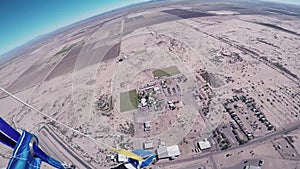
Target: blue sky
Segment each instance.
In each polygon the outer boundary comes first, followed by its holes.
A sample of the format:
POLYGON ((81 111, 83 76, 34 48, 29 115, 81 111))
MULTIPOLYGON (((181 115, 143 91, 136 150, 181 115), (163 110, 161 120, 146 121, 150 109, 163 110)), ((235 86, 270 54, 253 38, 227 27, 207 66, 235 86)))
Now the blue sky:
POLYGON ((147 0, 1 0, 0 3, 0 55, 42 34, 51 32, 59 28, 106 11, 108 11, 117 8, 134 3, 142 2, 147 0))
MULTIPOLYGON (((103 12, 134 3, 142 2, 148 0, 1 0, 0 3, 0 55, 42 34, 48 33, 59 28, 103 12)), ((272 0, 274 1, 294 3, 299 3, 300 0, 272 0)))
POLYGON ((291 4, 295 4, 300 5, 300 0, 262 0, 265 1, 269 1, 283 3, 291 4))

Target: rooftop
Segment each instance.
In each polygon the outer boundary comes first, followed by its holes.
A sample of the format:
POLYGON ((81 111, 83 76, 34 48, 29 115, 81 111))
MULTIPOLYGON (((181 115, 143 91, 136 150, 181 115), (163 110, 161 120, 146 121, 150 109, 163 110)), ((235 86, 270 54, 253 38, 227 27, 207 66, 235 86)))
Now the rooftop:
POLYGON ((212 147, 211 146, 211 145, 209 141, 207 140, 202 140, 204 141, 199 141, 198 144, 201 150, 207 149, 212 147))
POLYGON ((144 142, 144 149, 150 149, 154 147, 153 144, 153 142, 151 141, 146 141, 148 142, 144 142))
POLYGON ((118 154, 118 159, 117 159, 119 163, 127 161, 127 157, 121 154, 118 154))
POLYGON ((249 165, 244 168, 246 169, 261 169, 261 166, 255 166, 249 165))
POLYGON ((151 126, 151 121, 146 121, 144 124, 145 128, 150 128, 151 126))
POLYGON ((167 147, 165 146, 159 146, 157 150, 157 154, 159 159, 166 158, 175 157, 180 155, 179 145, 178 147, 178 145, 174 145, 172 146, 167 147))

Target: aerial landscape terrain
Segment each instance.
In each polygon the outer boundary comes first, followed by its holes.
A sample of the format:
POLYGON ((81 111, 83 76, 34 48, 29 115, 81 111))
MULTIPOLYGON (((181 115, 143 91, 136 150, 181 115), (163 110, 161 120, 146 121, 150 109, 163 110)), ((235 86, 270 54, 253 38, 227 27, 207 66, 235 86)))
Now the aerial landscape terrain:
MULTIPOLYGON (((191 1, 151 1, 122 8, 92 17, 50 34, 28 45, 22 50, 14 53, 0 61, 0 86, 40 111, 35 111, 15 100, 5 93, 0 91, 0 116, 15 128, 25 129, 38 136, 40 147, 51 156, 80 168, 114 168, 120 166, 128 158, 110 150, 115 147, 129 150, 142 149, 156 153, 156 158, 148 168, 161 169, 300 169, 300 6, 258 1, 215 0, 209 1, 191 1)), ((0 145, 0 167, 6 166, 12 154, 12 150, 0 145)), ((44 163, 43 168, 53 168, 44 163)))

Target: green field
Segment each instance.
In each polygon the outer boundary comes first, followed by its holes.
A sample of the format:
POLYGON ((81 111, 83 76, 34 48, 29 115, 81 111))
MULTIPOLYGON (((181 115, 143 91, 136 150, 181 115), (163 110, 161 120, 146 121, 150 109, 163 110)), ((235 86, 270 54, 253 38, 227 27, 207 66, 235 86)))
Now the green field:
POLYGON ((72 49, 76 44, 72 44, 71 46, 67 47, 65 47, 54 55, 55 56, 59 55, 68 51, 72 49))
POLYGON ((179 74, 180 72, 177 67, 178 66, 169 66, 171 67, 162 68, 164 69, 159 69, 155 70, 152 72, 154 77, 161 77, 166 76, 170 77, 168 76, 173 76, 179 74))
POLYGON ((120 94, 120 111, 123 112, 129 111, 135 109, 139 108, 138 107, 138 102, 139 104, 137 92, 134 88, 134 90, 131 90, 127 92, 121 93, 120 94))

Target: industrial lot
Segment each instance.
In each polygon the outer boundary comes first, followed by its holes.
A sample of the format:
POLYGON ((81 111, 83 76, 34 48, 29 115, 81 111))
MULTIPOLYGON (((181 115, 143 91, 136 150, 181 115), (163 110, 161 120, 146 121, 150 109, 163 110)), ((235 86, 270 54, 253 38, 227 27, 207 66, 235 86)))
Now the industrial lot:
MULTIPOLYGON (((32 111, 9 98, 4 93, 0 93, 1 116, 17 128, 24 128, 38 135, 43 149, 55 158, 74 164, 79 168, 114 168, 128 160, 126 156, 109 150, 113 148, 121 148, 127 150, 143 149, 156 154, 156 158, 148 168, 165 169, 171 168, 208 169, 267 169, 300 168, 300 65, 300 6, 282 6, 269 2, 207 1, 163 1, 145 3, 121 9, 97 16, 63 31, 59 31, 32 46, 15 58, 5 62, 0 62, 0 86, 34 106, 47 115, 89 136, 85 137, 64 127, 48 118, 32 111), (64 149, 64 154, 60 155, 60 149, 64 149)), ((0 166, 6 165, 12 151, 0 146, 0 166)))

